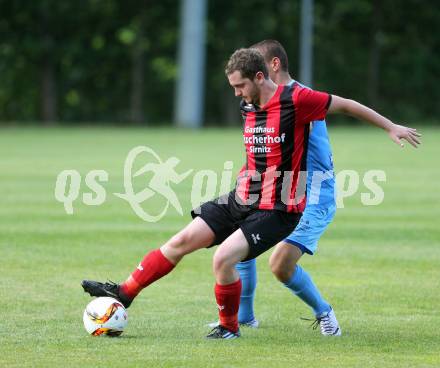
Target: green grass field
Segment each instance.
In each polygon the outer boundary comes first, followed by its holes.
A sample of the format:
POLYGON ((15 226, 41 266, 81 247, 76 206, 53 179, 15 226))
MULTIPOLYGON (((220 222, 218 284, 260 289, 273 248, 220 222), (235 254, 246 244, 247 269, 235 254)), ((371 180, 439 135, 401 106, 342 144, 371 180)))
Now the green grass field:
MULTIPOLYGON (((258 259, 259 280, 256 299, 256 314, 261 323, 259 330, 242 329, 242 339, 231 341, 206 341, 203 336, 209 331, 205 324, 217 318, 211 267, 212 250, 202 250, 186 257, 172 273, 144 291, 129 310, 129 325, 121 338, 94 338, 87 335, 82 324, 82 313, 90 299, 82 290, 80 283, 83 278, 124 280, 147 251, 157 247, 189 221, 191 179, 175 187, 185 212, 183 217, 171 208, 166 217, 157 223, 145 223, 138 218, 127 203, 111 194, 123 191, 123 164, 129 150, 138 145, 149 145, 164 159, 174 155, 180 158, 179 173, 189 169, 213 169, 221 173, 224 160, 233 160, 236 172, 244 161, 240 130, 206 130, 199 132, 168 130, 96 128, 90 129, 0 129, 0 311, 0 367, 240 367, 440 367, 440 206, 439 183, 440 129, 422 128, 423 146, 416 150, 408 145, 403 150, 389 140, 383 132, 368 127, 360 129, 330 128, 336 170, 355 169, 362 174, 372 168, 386 171, 385 200, 381 205, 366 207, 361 204, 360 193, 366 191, 362 181, 358 193, 345 201, 345 208, 339 210, 335 220, 321 241, 318 253, 314 257, 305 256, 301 263, 312 275, 324 295, 333 304, 343 330, 342 338, 324 338, 299 317, 311 317, 310 310, 272 277, 268 265, 268 253, 258 259), (69 216, 54 198, 55 179, 63 169, 77 169, 82 176, 81 194, 85 192, 84 177, 91 169, 105 169, 109 174, 106 202, 100 206, 85 206, 79 198, 73 205, 75 213, 69 216)), ((152 202, 148 209, 153 213, 161 203, 152 202)))

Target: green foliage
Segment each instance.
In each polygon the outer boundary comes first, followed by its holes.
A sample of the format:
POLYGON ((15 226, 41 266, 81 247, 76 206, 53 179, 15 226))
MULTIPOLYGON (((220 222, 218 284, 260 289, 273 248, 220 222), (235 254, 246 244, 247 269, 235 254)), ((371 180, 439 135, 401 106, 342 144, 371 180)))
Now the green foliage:
MULTIPOLYGON (((174 87, 177 75, 176 54, 179 32, 180 1, 168 0, 143 2, 111 0, 57 1, 0 0, 0 121, 33 121, 42 119, 42 101, 50 97, 43 87, 53 76, 52 96, 59 121, 102 121, 127 122, 130 118, 130 101, 135 85, 142 88, 142 109, 148 123, 171 121, 173 114, 174 87), (136 74, 136 65, 140 65, 144 73, 136 74)), ((437 81, 440 70, 440 14, 435 3, 423 3, 418 0, 391 1, 368 0, 350 1, 315 0, 314 87, 361 101, 394 118, 406 121, 436 119, 440 114, 440 90, 437 81)), ((288 51, 292 76, 297 76, 300 1, 280 0, 275 3, 260 0, 238 1, 209 0, 208 5, 205 116, 206 124, 239 123, 237 104, 224 76, 223 69, 228 57, 236 48, 248 46, 263 39, 274 38, 280 40, 288 51)))

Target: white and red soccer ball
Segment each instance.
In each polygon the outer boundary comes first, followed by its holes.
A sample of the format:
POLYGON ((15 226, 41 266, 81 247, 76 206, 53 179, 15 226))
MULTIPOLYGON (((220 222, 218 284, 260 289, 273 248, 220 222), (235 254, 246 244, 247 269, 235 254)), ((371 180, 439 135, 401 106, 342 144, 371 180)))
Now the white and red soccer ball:
POLYGON ((110 297, 99 297, 90 302, 85 309, 83 316, 83 320, 86 331, 91 335, 96 336, 104 335, 111 336, 119 336, 123 331, 127 324, 128 320, 127 312, 122 303, 115 299, 110 297))

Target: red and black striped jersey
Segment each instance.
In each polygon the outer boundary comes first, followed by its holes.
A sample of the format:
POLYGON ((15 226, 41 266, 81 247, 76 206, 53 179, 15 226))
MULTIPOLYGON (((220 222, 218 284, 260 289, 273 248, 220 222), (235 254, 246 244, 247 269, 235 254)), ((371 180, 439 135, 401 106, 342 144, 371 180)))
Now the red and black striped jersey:
POLYGON ((242 101, 240 107, 244 123, 243 135, 246 152, 246 162, 238 176, 236 186, 236 195, 241 202, 258 209, 269 210, 274 209, 289 212, 303 212, 306 202, 306 167, 307 147, 310 121, 324 119, 331 100, 331 95, 304 87, 296 82, 289 86, 279 85, 274 95, 264 106, 260 107, 242 101))

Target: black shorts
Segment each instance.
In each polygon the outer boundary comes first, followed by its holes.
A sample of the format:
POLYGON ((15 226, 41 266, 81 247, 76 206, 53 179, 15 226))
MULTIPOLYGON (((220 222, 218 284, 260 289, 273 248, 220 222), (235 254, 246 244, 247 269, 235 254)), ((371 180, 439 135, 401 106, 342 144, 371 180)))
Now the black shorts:
POLYGON ((289 213, 277 210, 261 210, 237 203, 234 190, 228 194, 203 204, 198 208, 193 210, 190 215, 194 218, 200 216, 208 225, 213 231, 215 235, 215 239, 209 247, 220 244, 233 233, 238 229, 241 229, 249 245, 249 254, 243 261, 249 260, 257 257, 272 247, 292 233, 299 221, 302 214, 298 213, 289 213))

